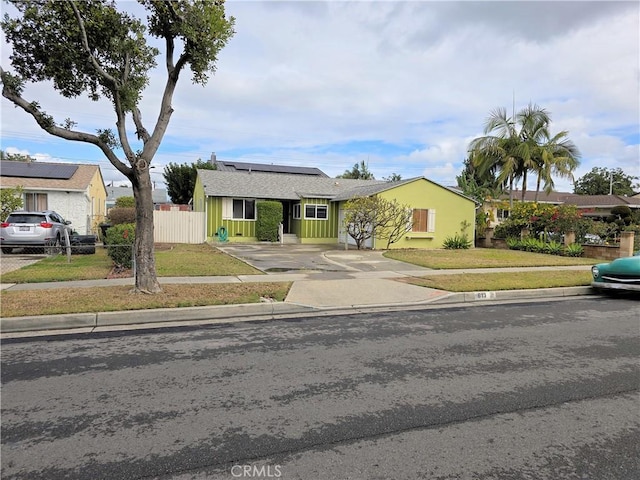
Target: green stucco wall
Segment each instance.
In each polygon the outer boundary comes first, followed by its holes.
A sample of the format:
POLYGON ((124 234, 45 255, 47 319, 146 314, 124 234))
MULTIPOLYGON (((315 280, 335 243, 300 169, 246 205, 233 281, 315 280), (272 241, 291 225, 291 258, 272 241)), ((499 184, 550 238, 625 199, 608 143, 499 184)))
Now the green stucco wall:
MULTIPOLYGON (((396 243, 390 245, 390 248, 442 248, 443 242, 446 238, 461 232, 461 223, 465 221, 470 225, 466 232, 471 241, 474 237, 475 213, 475 203, 471 200, 457 194, 425 179, 418 179, 412 182, 405 184, 379 194, 383 198, 390 200, 395 200, 400 203, 409 205, 413 209, 435 209, 435 231, 428 233, 409 233, 396 243)), ((386 240, 374 240, 374 249, 386 249, 386 240)))

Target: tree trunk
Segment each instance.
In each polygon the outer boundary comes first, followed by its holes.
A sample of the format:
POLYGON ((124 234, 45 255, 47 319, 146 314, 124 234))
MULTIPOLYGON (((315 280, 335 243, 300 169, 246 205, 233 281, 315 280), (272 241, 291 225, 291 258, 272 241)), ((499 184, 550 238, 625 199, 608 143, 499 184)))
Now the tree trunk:
MULTIPOLYGON (((154 248, 154 231, 152 190, 150 176, 148 168, 138 169, 134 167, 135 178, 131 179, 136 206, 135 266, 135 293, 158 293, 162 291, 156 275, 154 248)), ((149 163, 141 162, 147 165, 149 163)))
POLYGON ((510 175, 509 180, 509 206, 510 210, 513 209, 513 179, 514 181, 513 175, 510 175))

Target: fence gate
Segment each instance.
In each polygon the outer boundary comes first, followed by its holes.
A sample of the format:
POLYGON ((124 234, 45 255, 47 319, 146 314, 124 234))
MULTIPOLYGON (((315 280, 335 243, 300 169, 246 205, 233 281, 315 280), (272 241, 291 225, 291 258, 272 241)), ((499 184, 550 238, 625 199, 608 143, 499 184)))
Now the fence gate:
POLYGON ((154 211, 154 242, 159 243, 175 243, 198 244, 206 242, 205 219, 205 212, 179 211, 154 211))

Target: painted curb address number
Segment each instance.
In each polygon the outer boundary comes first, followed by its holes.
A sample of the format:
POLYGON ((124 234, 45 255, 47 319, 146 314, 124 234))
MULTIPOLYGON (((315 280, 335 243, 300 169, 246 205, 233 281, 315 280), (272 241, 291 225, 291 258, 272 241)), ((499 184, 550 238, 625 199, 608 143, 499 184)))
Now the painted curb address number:
POLYGON ((494 291, 489 291, 487 292, 474 292, 474 300, 487 300, 496 299, 496 292, 494 291))

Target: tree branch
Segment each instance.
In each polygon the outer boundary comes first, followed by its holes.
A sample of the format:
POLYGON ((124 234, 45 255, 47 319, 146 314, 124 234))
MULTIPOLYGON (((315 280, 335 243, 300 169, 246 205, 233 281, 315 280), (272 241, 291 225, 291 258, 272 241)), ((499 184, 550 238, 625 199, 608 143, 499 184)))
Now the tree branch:
MULTIPOLYGON (((100 148, 111 163, 122 173, 130 179, 133 169, 120 161, 113 151, 100 137, 96 135, 64 128, 58 127, 50 116, 41 111, 35 103, 29 103, 4 83, 2 91, 2 96, 6 98, 27 113, 31 115, 43 130, 52 135, 66 140, 82 142, 92 144, 100 148)), ((4 70, 0 67, 0 74, 4 75, 4 70)))
POLYGON ((88 55, 91 63, 99 74, 106 80, 112 84, 112 88, 117 91, 120 85, 117 79, 107 73, 102 67, 95 57, 91 52, 89 45, 84 22, 74 1, 66 1, 70 5, 74 12, 81 32, 82 40, 82 44, 86 54, 88 55))
POLYGON ((142 118, 140 110, 136 106, 132 111, 133 120, 136 127, 136 133, 139 139, 145 143, 149 141, 150 135, 142 123, 142 118))

